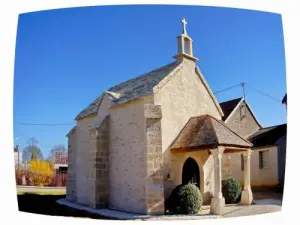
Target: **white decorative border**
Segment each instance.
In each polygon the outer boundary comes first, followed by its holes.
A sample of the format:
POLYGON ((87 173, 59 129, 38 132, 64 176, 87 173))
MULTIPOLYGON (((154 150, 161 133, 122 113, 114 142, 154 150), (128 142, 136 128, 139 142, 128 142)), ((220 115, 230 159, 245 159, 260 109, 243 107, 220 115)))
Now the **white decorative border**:
MULTIPOLYGON (((26 0, 12 1, 3 1, 0 10, 1 43, 0 48, 1 63, 0 66, 0 92, 2 127, 0 147, 2 153, 0 166, 1 178, 1 199, 0 204, 1 220, 21 224, 67 224, 78 225, 83 223, 94 224, 99 224, 100 221, 94 220, 87 220, 57 217, 46 217, 42 215, 36 215, 17 212, 16 195, 16 189, 14 177, 13 155, 11 150, 13 146, 12 131, 13 100, 12 96, 14 63, 15 42, 18 18, 19 13, 49 9, 84 6, 91 5, 126 4, 176 4, 220 6, 249 9, 272 12, 282 13, 283 19, 286 58, 287 78, 287 83, 289 95, 288 118, 288 134, 286 180, 283 207, 282 213, 274 213, 261 215, 253 217, 245 217, 223 220, 219 220, 218 223, 229 224, 233 222, 247 224, 254 224, 258 223, 267 224, 282 224, 288 220, 297 221, 299 197, 298 174, 299 155, 298 138, 298 132, 299 116, 297 91, 299 84, 298 80, 300 76, 299 61, 299 26, 297 21, 300 21, 299 14, 298 1, 260 0, 204 0, 166 1, 156 0, 140 2, 141 1, 88 0, 50 0, 46 1, 36 0, 26 0)), ((217 222, 213 220, 202 220, 200 224, 211 224, 217 222)), ((197 221, 185 221, 185 223, 197 223, 197 221)), ((101 221, 102 224, 116 221, 101 221)), ((172 225, 177 222, 182 223, 182 221, 171 221, 172 225)), ((154 223, 160 223, 155 220, 154 223)))

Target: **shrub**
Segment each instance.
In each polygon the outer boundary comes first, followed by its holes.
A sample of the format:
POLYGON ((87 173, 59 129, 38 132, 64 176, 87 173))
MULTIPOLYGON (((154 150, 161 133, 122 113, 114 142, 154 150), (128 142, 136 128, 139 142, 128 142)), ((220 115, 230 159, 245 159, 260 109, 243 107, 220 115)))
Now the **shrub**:
POLYGON ((194 214, 198 213, 201 208, 202 204, 202 197, 199 189, 193 184, 184 184, 186 185, 181 184, 174 188, 171 194, 166 200, 165 202, 166 210, 173 214, 194 214))
POLYGON ((236 203, 241 193, 241 186, 239 182, 235 179, 233 178, 229 178, 231 179, 223 180, 222 181, 222 192, 223 196, 225 199, 225 203, 228 204, 232 203, 236 203))
POLYGON ((49 163, 50 162, 45 161, 33 160, 28 164, 28 168, 27 170, 21 169, 20 170, 16 170, 16 181, 17 185, 22 185, 23 183, 22 184, 23 177, 25 177, 26 183, 26 185, 31 186, 48 186, 52 184, 54 173, 49 163))
POLYGON ((18 185, 22 185, 22 174, 23 174, 21 170, 16 170, 15 172, 16 184, 18 185))

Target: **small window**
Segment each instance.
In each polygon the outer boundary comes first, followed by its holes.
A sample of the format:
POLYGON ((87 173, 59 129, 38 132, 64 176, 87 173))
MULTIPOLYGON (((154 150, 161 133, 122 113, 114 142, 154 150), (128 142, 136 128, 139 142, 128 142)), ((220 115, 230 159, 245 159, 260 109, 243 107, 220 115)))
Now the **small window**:
POLYGON ((267 168, 268 157, 269 151, 260 151, 259 154, 259 168, 262 169, 267 168))
POLYGON ((242 105, 240 108, 240 118, 241 120, 246 117, 246 109, 245 105, 242 105))
POLYGON ((241 170, 244 171, 244 158, 242 153, 241 156, 241 170))

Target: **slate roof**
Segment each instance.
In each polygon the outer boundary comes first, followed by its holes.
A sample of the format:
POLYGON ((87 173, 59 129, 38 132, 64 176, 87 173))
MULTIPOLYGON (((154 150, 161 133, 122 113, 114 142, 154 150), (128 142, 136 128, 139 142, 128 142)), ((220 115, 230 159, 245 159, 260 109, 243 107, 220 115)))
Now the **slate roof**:
POLYGON ((153 91, 153 87, 155 86, 176 68, 180 65, 180 62, 176 61, 171 63, 157 69, 153 70, 148 73, 144 74, 115 86, 110 88, 95 100, 77 115, 75 119, 76 120, 83 118, 89 115, 96 114, 101 103, 105 93, 109 95, 112 99, 113 104, 118 104, 126 102, 140 97, 145 96, 151 95, 153 91))
POLYGON ((237 147, 247 148, 251 148, 252 144, 248 141, 240 136, 229 128, 224 122, 217 119, 209 115, 204 115, 202 116, 192 117, 187 123, 175 140, 171 146, 171 149, 187 148, 194 148, 205 149, 211 147, 216 147, 219 145, 237 147))
POLYGON ((265 146, 276 145, 277 141, 281 138, 285 136, 287 133, 287 124, 282 124, 280 125, 269 127, 259 129, 258 131, 248 137, 247 139, 253 143, 253 147, 260 147, 265 146))
POLYGON ((76 130, 77 126, 75 125, 68 133, 66 136, 67 136, 67 137, 71 134, 76 130))
POLYGON ((282 104, 287 103, 287 95, 286 93, 282 100, 282 104))
POLYGON ((238 98, 236 99, 231 100, 224 102, 220 103, 221 108, 224 114, 224 116, 222 118, 223 121, 225 121, 231 113, 242 99, 243 98, 238 98))

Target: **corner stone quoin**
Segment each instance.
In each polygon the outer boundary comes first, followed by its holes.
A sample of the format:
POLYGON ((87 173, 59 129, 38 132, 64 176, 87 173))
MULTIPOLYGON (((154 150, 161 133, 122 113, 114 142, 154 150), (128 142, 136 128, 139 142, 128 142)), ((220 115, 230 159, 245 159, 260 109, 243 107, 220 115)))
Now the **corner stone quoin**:
POLYGON ((144 107, 144 114, 146 118, 151 118, 156 119, 154 118, 158 119, 162 118, 161 106, 159 105, 149 104, 145 104, 144 107))

